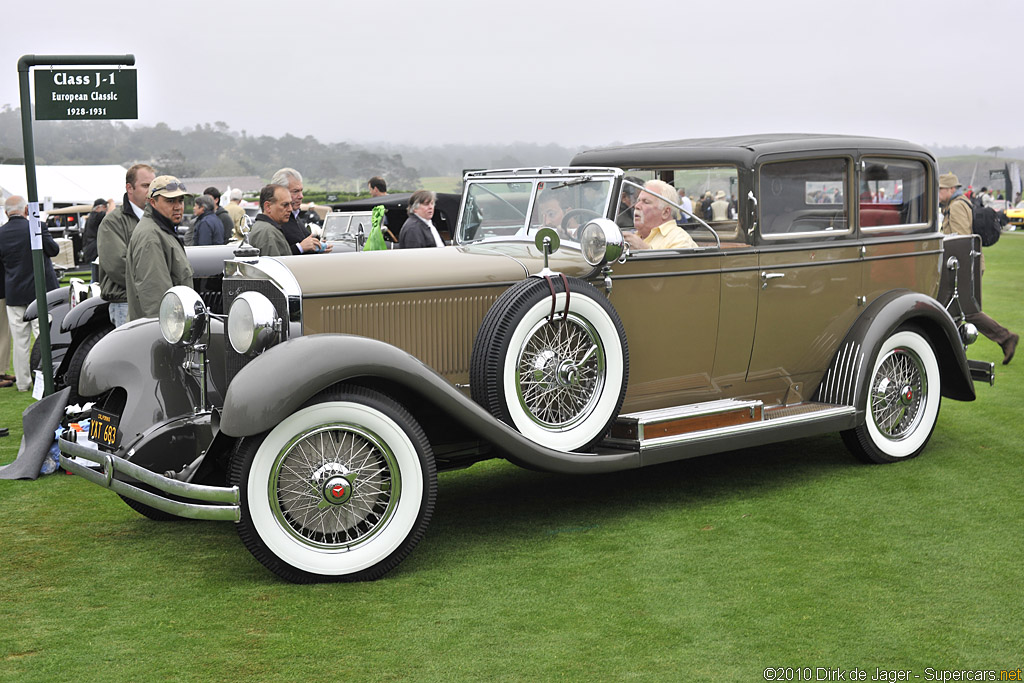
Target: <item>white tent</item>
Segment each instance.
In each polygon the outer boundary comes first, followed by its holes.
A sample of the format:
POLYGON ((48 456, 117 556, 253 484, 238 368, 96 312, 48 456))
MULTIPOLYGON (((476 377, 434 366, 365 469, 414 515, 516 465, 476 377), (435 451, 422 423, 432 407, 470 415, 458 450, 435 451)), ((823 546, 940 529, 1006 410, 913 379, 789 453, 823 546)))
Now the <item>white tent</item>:
MULTIPOLYGON (((36 166, 36 172, 38 195, 41 206, 48 198, 55 205, 82 204, 91 204, 97 198, 112 198, 118 202, 124 197, 126 168, 119 165, 83 165, 81 166, 36 166)), ((23 165, 0 165, 0 200, 13 195, 27 196, 25 169, 23 165)))

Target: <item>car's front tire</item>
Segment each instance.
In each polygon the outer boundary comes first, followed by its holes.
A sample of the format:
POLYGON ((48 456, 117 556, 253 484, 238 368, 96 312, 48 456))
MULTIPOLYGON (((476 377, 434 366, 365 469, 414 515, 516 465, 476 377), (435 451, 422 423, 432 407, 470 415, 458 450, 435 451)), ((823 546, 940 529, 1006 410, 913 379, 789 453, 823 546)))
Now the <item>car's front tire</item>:
POLYGON ((941 400, 941 380, 935 352, 926 338, 913 329, 903 328, 890 335, 881 346, 874 360, 867 390, 865 423, 841 434, 847 446, 858 458, 870 463, 887 463, 910 459, 920 454, 929 440, 937 422, 941 400))
POLYGON ((405 409, 385 395, 364 388, 342 386, 323 391, 268 432, 243 440, 231 463, 231 483, 239 487, 242 513, 237 529, 245 545, 263 565, 286 580, 297 582, 374 580, 398 565, 421 539, 430 520, 436 495, 436 469, 431 450, 422 429, 405 409))

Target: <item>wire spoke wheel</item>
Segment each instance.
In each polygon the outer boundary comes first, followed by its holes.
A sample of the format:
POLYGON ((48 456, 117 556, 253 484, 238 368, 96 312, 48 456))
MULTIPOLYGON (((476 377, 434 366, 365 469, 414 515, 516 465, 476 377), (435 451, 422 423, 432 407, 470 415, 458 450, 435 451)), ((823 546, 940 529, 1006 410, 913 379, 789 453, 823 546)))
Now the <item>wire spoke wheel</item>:
POLYGON ((244 439, 231 462, 231 482, 239 488, 242 514, 237 526, 238 534, 255 558, 280 577, 296 582, 375 580, 399 564, 420 541, 431 518, 436 494, 436 469, 429 443, 419 425, 409 412, 389 396, 361 387, 340 385, 323 391, 266 433, 244 439))
POLYGON ((538 423, 552 429, 562 429, 570 427, 586 417, 603 389, 606 363, 604 348, 594 327, 578 316, 570 315, 565 321, 558 317, 552 322, 543 319, 529 333, 520 351, 517 366, 518 397, 523 409, 538 423))
POLYGON ((270 483, 275 515, 281 523, 300 539, 326 548, 347 549, 367 540, 388 523, 401 491, 400 474, 393 454, 379 438, 353 425, 333 424, 317 428, 298 436, 279 456, 273 467, 270 483))
POLYGON ((496 301, 485 316, 474 343, 470 367, 470 386, 473 398, 493 415, 536 443, 561 451, 585 451, 592 448, 607 432, 624 399, 628 377, 628 350, 623 323, 606 297, 590 284, 574 278, 544 280, 533 276, 508 288, 496 301))
POLYGON ((941 401, 940 376, 936 355, 927 338, 910 327, 895 331, 879 347, 873 364, 869 382, 861 391, 865 392, 865 415, 863 423, 842 433, 845 444, 858 458, 871 463, 888 463, 913 458, 922 452, 936 426, 941 401))
POLYGON ((922 359, 912 349, 901 347, 892 350, 884 356, 875 375, 873 390, 871 396, 871 415, 880 432, 890 439, 902 439, 913 431, 920 418, 923 398, 928 390, 922 359))

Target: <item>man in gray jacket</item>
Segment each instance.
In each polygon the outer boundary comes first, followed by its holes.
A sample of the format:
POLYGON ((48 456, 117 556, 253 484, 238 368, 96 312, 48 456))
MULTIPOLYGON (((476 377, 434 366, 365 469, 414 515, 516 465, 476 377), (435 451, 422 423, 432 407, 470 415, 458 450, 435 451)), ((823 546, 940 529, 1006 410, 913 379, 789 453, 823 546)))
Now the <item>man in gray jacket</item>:
POLYGON ((283 227, 291 215, 291 197, 289 191, 283 186, 272 184, 268 184, 261 189, 260 198, 261 213, 257 216, 248 235, 248 240, 250 244, 260 250, 260 256, 287 256, 293 253, 285 236, 283 227))
POLYGON ((149 203, 142 218, 131 234, 126 262, 127 299, 129 320, 158 317, 161 298, 170 287, 178 285, 193 286, 193 271, 176 230, 184 215, 184 197, 189 194, 183 184, 174 176, 159 176, 152 181, 149 192, 149 203))
POLYGON ((156 172, 150 165, 137 164, 128 169, 126 176, 126 190, 121 208, 106 213, 97 231, 97 248, 99 260, 98 272, 102 298, 108 302, 109 317, 112 324, 118 327, 128 322, 126 270, 126 258, 130 238, 147 205, 147 197, 156 172))

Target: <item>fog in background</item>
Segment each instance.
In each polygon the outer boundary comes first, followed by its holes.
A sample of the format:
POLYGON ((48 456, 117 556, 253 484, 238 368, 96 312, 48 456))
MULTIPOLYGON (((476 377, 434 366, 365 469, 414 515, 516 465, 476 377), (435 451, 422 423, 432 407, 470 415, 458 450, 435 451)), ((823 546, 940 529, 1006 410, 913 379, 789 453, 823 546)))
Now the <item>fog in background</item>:
POLYGON ((19 106, 17 60, 23 54, 135 54, 139 87, 139 124, 165 123, 175 129, 219 121, 250 136, 313 136, 319 141, 413 145, 535 143, 575 147, 639 141, 768 132, 824 132, 897 137, 927 145, 1024 146, 1024 88, 1020 80, 1016 30, 1024 23, 1024 3, 1014 0, 969 3, 940 0, 825 2, 742 0, 710 3, 585 0, 498 2, 463 0, 364 2, 337 1, 120 3, 49 0, 21 5, 7 15, 4 41, 0 42, 0 105, 19 106))

